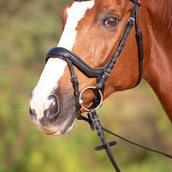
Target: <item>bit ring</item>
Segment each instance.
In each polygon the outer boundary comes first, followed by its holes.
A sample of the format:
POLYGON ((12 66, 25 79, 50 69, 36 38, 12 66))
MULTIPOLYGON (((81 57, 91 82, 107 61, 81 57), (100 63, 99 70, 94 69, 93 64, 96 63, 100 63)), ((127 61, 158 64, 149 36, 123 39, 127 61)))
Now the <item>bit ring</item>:
POLYGON ((102 106, 103 99, 103 95, 101 91, 102 90, 96 90, 96 87, 94 86, 89 86, 87 87, 81 91, 80 95, 79 96, 79 102, 81 106, 85 111, 90 112, 90 109, 86 108, 83 104, 84 103, 82 99, 82 96, 85 91, 90 89, 98 91, 98 93, 100 97, 100 101, 96 108, 95 109, 96 111, 99 107, 100 109, 101 104, 102 106))

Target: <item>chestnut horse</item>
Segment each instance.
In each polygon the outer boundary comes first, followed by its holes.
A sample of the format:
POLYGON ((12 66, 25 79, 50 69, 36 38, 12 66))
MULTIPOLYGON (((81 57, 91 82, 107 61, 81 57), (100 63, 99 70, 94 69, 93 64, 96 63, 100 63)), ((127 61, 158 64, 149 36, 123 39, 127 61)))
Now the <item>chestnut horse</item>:
MULTIPOLYGON (((133 0, 76 0, 71 2, 62 9, 62 14, 63 33, 57 47, 63 47, 79 57, 90 66, 95 69, 103 68, 116 51, 124 33, 133 7, 133 0)), ((144 57, 143 64, 143 72, 142 76, 150 85, 156 94, 160 101, 170 120, 172 121, 172 56, 172 13, 171 15, 172 4, 172 0, 144 0, 139 8, 139 13, 138 17, 143 36, 144 57)), ((76 102, 71 81, 71 76, 68 63, 64 60, 59 58, 49 58, 37 85, 32 93, 30 104, 30 111, 32 119, 38 128, 44 133, 50 135, 60 135, 69 132, 72 128, 76 117, 80 115, 85 110, 82 108, 78 111, 76 107, 76 102)), ((120 55, 117 60, 115 65, 105 83, 104 92, 104 99, 114 92, 133 88, 137 82, 139 74, 138 54, 137 42, 135 36, 137 30, 133 27, 130 34, 120 55)), ((73 67, 79 83, 79 92, 89 86, 95 86, 97 82, 95 78, 91 78, 79 70, 78 67, 73 67)), ((90 107, 95 96, 94 91, 89 91, 83 95, 84 107, 90 107)))

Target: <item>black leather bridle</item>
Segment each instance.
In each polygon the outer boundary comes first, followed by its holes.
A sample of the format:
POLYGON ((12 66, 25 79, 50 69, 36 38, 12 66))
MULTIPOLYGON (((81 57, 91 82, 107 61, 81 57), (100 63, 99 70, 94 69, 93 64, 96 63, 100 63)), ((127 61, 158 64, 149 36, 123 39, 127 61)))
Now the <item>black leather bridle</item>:
POLYGON ((126 41, 135 21, 136 35, 137 44, 138 48, 138 52, 139 70, 139 74, 137 82, 135 86, 139 84, 141 80, 142 76, 142 72, 143 52, 143 46, 142 35, 141 31, 139 27, 138 18, 138 9, 140 5, 140 1, 136 0, 131 0, 134 4, 134 6, 131 12, 131 14, 126 27, 122 38, 115 53, 114 54, 106 64, 105 66, 99 69, 94 69, 89 66, 76 55, 70 51, 64 48, 60 47, 56 47, 49 50, 47 54, 46 60, 47 62, 49 58, 60 58, 66 61, 70 70, 74 91, 74 93, 76 104, 76 111, 79 111, 81 103, 80 101, 79 103, 79 97, 80 93, 78 87, 79 84, 74 70, 73 65, 75 66, 83 73, 87 76, 91 78, 97 78, 97 83, 95 87, 92 87, 92 89, 101 90, 102 93, 106 80, 110 74, 124 46, 126 41))
MULTIPOLYGON (((70 51, 64 48, 60 47, 56 47, 49 50, 47 54, 46 61, 47 62, 49 58, 58 58, 62 59, 67 62, 70 71, 71 77, 71 81, 73 85, 74 91, 74 95, 76 103, 76 112, 80 112, 79 111, 81 107, 92 114, 92 119, 88 112, 88 118, 81 115, 76 118, 88 121, 93 131, 95 128, 100 139, 103 144, 95 148, 96 151, 100 150, 105 149, 110 160, 114 167, 117 172, 120 172, 120 170, 116 163, 116 162, 111 152, 110 147, 116 144, 116 140, 108 143, 105 138, 103 130, 128 142, 135 145, 154 152, 162 154, 172 159, 172 156, 161 152, 157 151, 151 149, 137 144, 119 136, 104 128, 100 124, 97 113, 96 114, 96 109, 100 107, 103 99, 103 93, 105 82, 110 74, 124 46, 129 34, 130 33, 134 23, 135 22, 136 35, 136 39, 138 48, 138 56, 139 74, 138 79, 134 87, 138 85, 142 78, 143 55, 143 47, 142 34, 139 26, 138 17, 138 9, 141 4, 141 0, 131 0, 134 4, 132 9, 131 14, 126 27, 122 38, 115 53, 106 64, 105 66, 99 69, 94 69, 89 66, 76 55, 70 51), (74 70, 73 65, 75 66, 83 73, 88 77, 92 78, 96 78, 97 80, 96 86, 92 86, 85 88, 80 94, 79 89, 79 85, 77 77, 74 70), (97 90, 98 94, 96 98, 93 101, 93 105, 89 109, 85 108, 82 104, 82 94, 88 89, 97 90)), ((83 0, 75 0, 78 1, 85 1, 83 0)))

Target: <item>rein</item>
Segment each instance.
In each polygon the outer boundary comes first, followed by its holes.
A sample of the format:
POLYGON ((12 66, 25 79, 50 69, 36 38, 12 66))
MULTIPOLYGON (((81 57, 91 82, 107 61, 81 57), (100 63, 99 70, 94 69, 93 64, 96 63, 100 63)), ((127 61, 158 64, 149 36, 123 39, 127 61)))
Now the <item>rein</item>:
POLYGON ((105 128, 100 124, 100 121, 96 112, 94 108, 92 108, 90 109, 91 117, 89 113, 87 113, 87 118, 81 115, 80 116, 80 120, 83 120, 89 123, 90 125, 91 130, 94 131, 96 128, 97 132, 97 136, 98 135, 100 139, 103 144, 99 146, 95 147, 95 151, 99 151, 104 149, 106 152, 112 164, 116 171, 116 172, 120 172, 120 170, 114 158, 110 149, 111 146, 114 146, 118 143, 115 141, 107 142, 105 138, 104 131, 112 135, 121 139, 126 142, 141 148, 146 150, 149 151, 165 156, 168 158, 172 159, 172 155, 162 152, 155 150, 145 146, 139 144, 129 140, 105 128))
POLYGON ((92 130, 97 130, 97 134, 103 144, 95 148, 96 152, 100 150, 105 149, 106 152, 112 164, 117 172, 121 172, 111 152, 110 147, 116 145, 117 143, 116 141, 108 142, 106 140, 103 131, 107 132, 125 141, 145 149, 151 151, 167 156, 168 158, 172 158, 172 156, 146 147, 135 143, 124 138, 108 130, 101 126, 100 121, 96 112, 97 109, 101 106, 103 99, 103 94, 105 83, 113 68, 124 46, 129 34, 130 33, 134 23, 135 22, 136 35, 136 39, 138 48, 138 56, 139 74, 138 79, 134 87, 138 85, 142 79, 143 53, 143 47, 142 34, 139 26, 138 17, 138 9, 141 4, 141 0, 131 0, 134 4, 134 5, 122 38, 115 53, 106 64, 105 66, 99 69, 94 69, 89 66, 82 60, 76 55, 70 51, 64 48, 60 47, 56 47, 49 50, 47 54, 46 61, 47 62, 49 58, 60 58, 67 62, 70 71, 71 77, 71 81, 73 85, 74 93, 76 104, 76 112, 80 112, 79 111, 81 107, 86 111, 91 113, 91 117, 89 113, 87 118, 81 115, 76 119, 87 121, 89 123, 92 130), (77 67, 80 71, 88 77, 92 78, 96 78, 97 80, 96 86, 90 86, 79 92, 79 85, 77 77, 74 70, 73 65, 77 67), (91 108, 87 109, 83 104, 82 96, 84 92, 89 89, 93 89, 91 90, 97 91, 97 95, 93 102, 91 108))

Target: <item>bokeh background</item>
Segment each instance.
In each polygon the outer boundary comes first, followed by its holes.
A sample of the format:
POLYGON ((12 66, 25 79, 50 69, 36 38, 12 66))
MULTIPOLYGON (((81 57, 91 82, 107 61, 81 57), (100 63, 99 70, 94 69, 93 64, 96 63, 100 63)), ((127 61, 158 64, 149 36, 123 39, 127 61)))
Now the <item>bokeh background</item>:
MULTIPOLYGON (((0 3, 0 172, 89 172, 109 172, 114 170, 108 159, 104 151, 96 152, 92 149, 101 143, 100 142, 95 132, 92 132, 87 123, 80 121, 76 121, 74 128, 70 134, 59 137, 47 136, 41 133, 33 124, 28 113, 30 93, 36 84, 44 67, 45 57, 46 52, 51 48, 56 46, 61 34, 60 10, 64 4, 66 4, 70 1, 58 0, 1 0, 0 3)), ((167 152, 172 154, 172 126, 166 115, 160 105, 154 93, 144 80, 138 87, 128 91, 116 93, 104 101, 103 107, 99 111, 99 115, 103 126, 115 132, 132 140, 162 151, 167 152)), ((107 135, 109 141, 114 139, 118 141, 118 145, 112 148, 113 153, 122 171, 129 172, 172 172, 172 161, 162 156, 139 149, 120 140, 107 135)))

